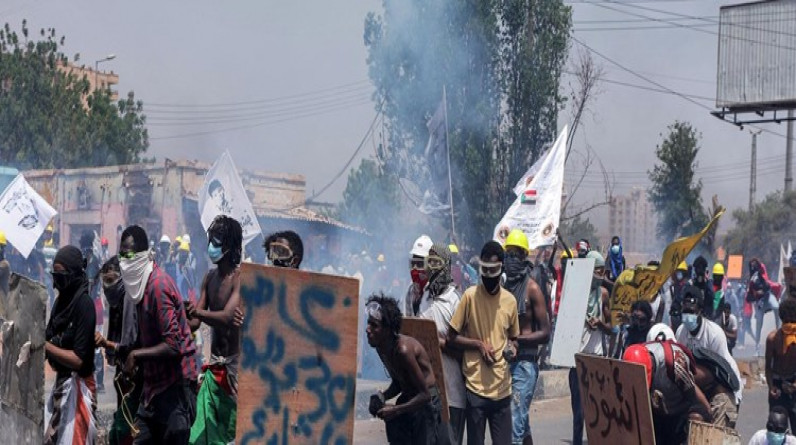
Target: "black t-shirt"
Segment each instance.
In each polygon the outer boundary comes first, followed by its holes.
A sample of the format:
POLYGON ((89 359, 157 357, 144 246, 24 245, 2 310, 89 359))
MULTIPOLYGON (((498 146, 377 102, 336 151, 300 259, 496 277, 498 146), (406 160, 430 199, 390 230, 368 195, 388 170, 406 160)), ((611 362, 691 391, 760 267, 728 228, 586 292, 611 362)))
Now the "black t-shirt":
MULTIPOLYGON (((56 302, 53 313, 58 314, 69 310, 68 320, 60 330, 56 329, 49 341, 62 349, 72 350, 82 361, 82 367, 77 371, 79 376, 88 378, 94 371, 94 334, 96 327, 96 316, 93 302, 87 292, 82 292, 75 296, 76 300, 68 302, 56 302), (66 307, 62 307, 61 303, 66 303, 66 307)), ((56 371, 59 377, 66 377, 70 375, 72 370, 51 359, 50 363, 56 371)))

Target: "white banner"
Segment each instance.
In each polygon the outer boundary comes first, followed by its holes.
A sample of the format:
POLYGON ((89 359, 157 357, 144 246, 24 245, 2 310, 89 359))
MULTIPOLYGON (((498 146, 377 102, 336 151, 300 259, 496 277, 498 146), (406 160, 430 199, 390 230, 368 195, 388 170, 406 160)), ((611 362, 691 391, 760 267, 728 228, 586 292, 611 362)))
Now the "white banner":
POLYGON ((559 226, 563 188, 564 165, 566 152, 568 127, 565 126, 534 174, 534 166, 529 170, 528 177, 518 185, 526 184, 504 216, 495 228, 493 236, 495 240, 503 244, 509 232, 513 229, 518 228, 526 234, 531 249, 544 245, 554 244, 556 237, 556 232, 559 226))
POLYGON ((579 352, 585 327, 586 314, 594 269, 595 260, 590 258, 582 259, 568 259, 567 263, 558 315, 551 347, 550 363, 557 366, 575 367, 575 354, 579 352))
POLYGON ((216 216, 222 214, 226 215, 235 219, 241 224, 243 232, 243 247, 262 232, 260 226, 232 159, 226 150, 207 173, 204 183, 198 193, 198 205, 203 227, 207 230, 216 216))
POLYGON ((23 175, 19 174, 3 192, 0 196, 0 230, 4 231, 7 238, 22 255, 27 258, 51 220, 58 212, 28 184, 23 175))

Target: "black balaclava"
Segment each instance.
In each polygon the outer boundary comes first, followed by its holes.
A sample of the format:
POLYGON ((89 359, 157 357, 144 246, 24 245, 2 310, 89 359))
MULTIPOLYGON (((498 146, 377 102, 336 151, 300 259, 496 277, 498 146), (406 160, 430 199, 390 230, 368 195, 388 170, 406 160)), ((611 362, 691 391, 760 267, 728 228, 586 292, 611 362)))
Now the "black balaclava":
POLYGON ((80 250, 73 246, 69 245, 60 249, 54 257, 53 264, 61 264, 66 269, 66 273, 60 273, 53 274, 53 286, 59 291, 59 295, 69 294, 78 289, 86 280, 84 265, 84 259, 80 250))
MULTIPOLYGON (((489 260, 494 256, 498 256, 498 262, 503 263, 505 257, 505 253, 501 245, 494 241, 489 241, 483 246, 480 258, 489 260)), ((493 295, 499 290, 501 276, 499 275, 495 277, 486 277, 482 275, 481 280, 487 292, 493 295)))

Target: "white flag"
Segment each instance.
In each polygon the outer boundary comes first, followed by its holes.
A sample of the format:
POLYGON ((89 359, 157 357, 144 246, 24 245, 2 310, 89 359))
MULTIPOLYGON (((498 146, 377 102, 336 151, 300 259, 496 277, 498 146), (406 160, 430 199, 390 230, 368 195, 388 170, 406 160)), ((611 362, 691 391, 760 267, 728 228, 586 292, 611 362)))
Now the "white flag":
POLYGON ((544 153, 526 172, 518 181, 513 190, 516 196, 520 196, 525 190, 536 175, 541 167, 543 162, 547 159, 548 152, 544 153))
POLYGON ((232 159, 228 152, 224 152, 206 174, 205 182, 198 193, 198 205, 203 227, 207 230, 216 216, 223 214, 235 219, 241 224, 243 232, 243 247, 262 232, 260 226, 232 159))
POLYGON ((0 230, 4 231, 7 238, 22 255, 27 258, 51 220, 57 213, 55 209, 30 186, 21 173, 8 186, 0 197, 0 230))
POLYGON ((544 245, 553 244, 556 238, 556 232, 559 227, 563 186, 564 166, 567 142, 567 127, 566 125, 541 163, 538 169, 495 228, 493 238, 503 244, 509 232, 513 229, 518 228, 526 234, 531 249, 544 245))

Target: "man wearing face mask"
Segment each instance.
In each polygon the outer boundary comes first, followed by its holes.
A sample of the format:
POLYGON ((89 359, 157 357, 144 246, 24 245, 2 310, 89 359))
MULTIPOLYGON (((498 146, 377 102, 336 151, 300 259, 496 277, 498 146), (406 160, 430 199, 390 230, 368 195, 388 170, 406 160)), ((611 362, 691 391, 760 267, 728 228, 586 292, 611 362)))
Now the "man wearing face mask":
POLYGON ((419 308, 419 317, 435 321, 439 336, 446 392, 450 415, 449 426, 453 445, 462 444, 465 421, 465 410, 466 406, 465 387, 461 370, 460 351, 453 349, 446 344, 446 337, 450 324, 451 319, 460 301, 460 296, 451 275, 451 255, 449 250, 445 245, 433 244, 425 260, 425 272, 429 278, 426 295, 422 298, 419 308))
POLYGON ((703 303, 704 305, 702 313, 708 319, 713 320, 715 311, 713 302, 715 293, 712 284, 708 280, 708 273, 707 269, 708 265, 707 260, 702 256, 698 256, 693 262, 694 275, 691 284, 703 291, 704 297, 703 303))
MULTIPOLYGON (((694 286, 688 286, 684 289, 682 323, 676 333, 676 341, 693 351, 700 348, 713 352, 729 364, 730 368, 727 372, 732 372, 737 380, 741 382, 741 376, 737 364, 729 352, 726 336, 722 328, 712 321, 703 316, 702 308, 704 307, 704 292, 694 286)), ((714 420, 726 418, 727 427, 734 428, 737 417, 737 405, 741 402, 742 388, 738 387, 735 391, 734 398, 721 394, 710 399, 714 420)))
POLYGON ((611 241, 611 246, 609 250, 609 258, 607 272, 607 277, 611 282, 615 282, 619 276, 626 267, 625 257, 623 255, 623 248, 621 240, 618 236, 614 236, 611 241))
POLYGON ((677 331, 681 323, 683 291, 688 284, 689 277, 687 273, 688 267, 685 261, 682 261, 677 267, 671 278, 672 278, 672 283, 670 291, 671 299, 671 306, 669 312, 672 330, 677 331))
POLYGON ((489 241, 482 247, 479 267, 481 279, 480 284, 466 290, 451 320, 446 343, 465 351, 461 369, 465 379, 467 407, 466 411, 467 443, 471 445, 484 444, 487 421, 489 425, 492 443, 507 444, 512 441, 511 388, 512 383, 508 360, 503 352, 517 349, 513 345, 520 333, 516 299, 511 293, 501 287, 500 283, 505 253, 501 245, 494 241, 489 241))
POLYGON ((212 328, 211 359, 203 368, 204 374, 197 400, 197 420, 191 428, 191 443, 228 443, 234 441, 236 420, 237 382, 240 342, 240 328, 243 322, 243 314, 240 307, 240 264, 242 257, 242 227, 234 218, 219 214, 208 228, 208 257, 217 267, 208 272, 202 284, 200 298, 196 306, 188 302, 185 306, 191 329, 195 331, 203 321, 212 328))
POLYGON ((299 269, 301 263, 303 258, 303 243, 300 237, 296 232, 289 230, 270 234, 265 240, 263 244, 267 258, 273 266, 299 269))
POLYGON ((154 263, 151 257, 147 235, 140 226, 129 226, 122 234, 119 254, 121 274, 127 296, 135 305, 138 319, 140 347, 128 353, 124 366, 125 372, 132 374, 137 366, 143 367, 144 381, 140 406, 136 414, 135 428, 140 431, 135 440, 134 444, 157 444, 182 445, 188 443, 190 431, 195 415, 197 368, 194 357, 196 350, 187 319, 182 299, 173 280, 154 263))
POLYGON ((538 363, 540 346, 546 345, 550 335, 550 321, 547 311, 547 304, 538 283, 531 277, 532 267, 527 257, 529 253, 529 243, 525 234, 520 229, 513 229, 506 238, 504 266, 506 278, 504 287, 516 298, 520 333, 517 339, 518 347, 515 357, 510 358, 512 379, 512 443, 517 444, 532 445, 533 441, 529 420, 529 411, 539 373, 538 363))
POLYGON ((790 432, 788 425, 788 415, 785 409, 780 406, 776 406, 771 409, 768 418, 766 428, 758 431, 753 435, 748 445, 796 445, 796 438, 790 432))
POLYGON ((591 250, 589 241, 585 239, 581 239, 575 244, 575 248, 578 256, 578 258, 586 258, 588 254, 591 250))
POLYGON ((43 443, 50 444, 92 443, 96 432, 95 408, 96 404, 94 377, 94 350, 95 312, 88 290, 88 281, 85 274, 83 257, 78 247, 66 246, 58 251, 54 259, 52 275, 54 286, 58 293, 45 333, 45 357, 56 373, 56 380, 46 405, 45 416, 46 429, 43 443))
POLYGON ((117 406, 108 435, 109 445, 120 445, 132 443, 133 437, 131 427, 139 405, 143 383, 143 375, 140 368, 132 375, 124 374, 123 365, 129 351, 138 347, 138 326, 137 313, 134 303, 129 299, 125 298, 125 291, 121 276, 118 256, 114 256, 103 264, 100 273, 104 294, 109 307, 108 327, 107 340, 99 332, 95 333, 95 345, 105 349, 107 361, 115 367, 116 371, 114 379, 117 393, 117 406))
MULTIPOLYGON (((586 258, 595 258, 594 271, 587 305, 587 309, 579 352, 593 355, 604 356, 603 337, 612 333, 612 328, 610 322, 609 293, 602 285, 605 273, 605 260, 599 252, 589 251, 586 258)), ((582 445, 584 419, 577 373, 575 368, 571 368, 569 374, 569 385, 571 393, 571 406, 573 414, 573 445, 582 445)))
POLYGON ((426 235, 421 235, 413 244, 410 254, 410 261, 409 266, 412 283, 409 286, 404 301, 403 316, 416 316, 419 312, 420 305, 428 280, 428 275, 425 269, 425 259, 428 255, 433 243, 430 237, 426 235))

